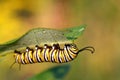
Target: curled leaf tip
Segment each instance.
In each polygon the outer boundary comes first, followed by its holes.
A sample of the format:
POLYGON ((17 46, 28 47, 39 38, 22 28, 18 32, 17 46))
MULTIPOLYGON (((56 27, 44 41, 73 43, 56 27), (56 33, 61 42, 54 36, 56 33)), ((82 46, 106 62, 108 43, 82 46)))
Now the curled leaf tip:
POLYGON ((87 25, 84 24, 84 25, 74 27, 70 28, 67 28, 64 33, 64 35, 65 35, 67 39, 71 40, 75 40, 76 39, 81 35, 82 35, 82 34, 84 31, 87 25))

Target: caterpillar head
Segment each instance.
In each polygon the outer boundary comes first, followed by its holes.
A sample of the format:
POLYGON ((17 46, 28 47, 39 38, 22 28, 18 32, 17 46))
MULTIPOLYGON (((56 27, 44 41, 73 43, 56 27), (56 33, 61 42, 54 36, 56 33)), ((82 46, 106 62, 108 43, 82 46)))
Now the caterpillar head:
POLYGON ((69 49, 72 53, 76 54, 78 51, 78 49, 76 45, 74 44, 69 44, 68 47, 69 45, 69 49))

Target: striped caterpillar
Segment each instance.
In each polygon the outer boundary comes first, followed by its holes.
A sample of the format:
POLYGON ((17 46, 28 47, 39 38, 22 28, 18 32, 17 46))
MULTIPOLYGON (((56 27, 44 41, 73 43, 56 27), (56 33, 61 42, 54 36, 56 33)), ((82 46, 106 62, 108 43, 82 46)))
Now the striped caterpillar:
MULTIPOLYGON (((64 63, 74 60, 77 56, 79 52, 86 50, 91 51, 89 52, 94 53, 94 51, 95 51, 93 47, 90 46, 86 47, 83 48, 79 50, 75 44, 65 44, 63 48, 60 48, 59 44, 53 44, 53 46, 49 46, 46 44, 45 43, 43 47, 38 46, 37 44, 35 47, 35 49, 31 49, 28 47, 27 47, 25 52, 21 52, 16 50, 14 52, 14 56, 15 60, 14 65, 15 63, 22 64, 27 64, 38 63, 45 62, 60 63, 64 63)), ((12 64, 11 68, 13 66, 12 64)))

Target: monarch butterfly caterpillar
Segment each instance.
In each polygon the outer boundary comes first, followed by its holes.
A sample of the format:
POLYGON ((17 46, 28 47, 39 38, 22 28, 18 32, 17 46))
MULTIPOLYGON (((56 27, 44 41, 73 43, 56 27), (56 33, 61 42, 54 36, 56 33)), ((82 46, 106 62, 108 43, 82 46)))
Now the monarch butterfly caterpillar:
MULTIPOLYGON (((22 52, 15 50, 14 53, 15 62, 13 63, 23 64, 27 64, 38 63, 45 62, 60 63, 64 63, 74 60, 77 56, 79 52, 86 50, 91 51, 91 53, 95 53, 93 52, 95 51, 93 47, 90 46, 86 47, 83 48, 79 50, 75 44, 65 44, 63 48, 62 47, 61 49, 59 44, 53 44, 53 46, 50 46, 46 44, 45 43, 43 47, 41 47, 37 45, 36 44, 35 49, 32 49, 28 47, 26 47, 26 51, 24 52, 22 52)), ((11 68, 13 66, 12 64, 11 68)))

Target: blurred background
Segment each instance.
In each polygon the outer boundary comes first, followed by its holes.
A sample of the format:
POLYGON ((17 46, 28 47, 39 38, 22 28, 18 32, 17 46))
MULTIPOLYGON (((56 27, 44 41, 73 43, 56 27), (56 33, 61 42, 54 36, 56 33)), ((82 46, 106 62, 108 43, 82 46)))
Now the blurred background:
MULTIPOLYGON (((87 27, 84 33, 81 37, 75 41, 79 48, 81 48, 89 45, 93 46, 96 50, 95 54, 92 55, 87 52, 82 52, 74 61, 70 62, 71 68, 69 72, 65 78, 65 80, 120 80, 120 64, 119 60, 120 56, 120 26, 120 22, 119 24, 120 18, 120 7, 119 5, 120 1, 118 0, 0 0, 0 44, 1 44, 5 42, 21 36, 29 30, 34 28, 41 27, 47 28, 62 29, 69 27, 79 26, 79 25, 83 24, 87 24, 87 27)), ((20 75, 21 80, 24 80, 28 78, 33 75, 48 69, 49 68, 57 65, 59 64, 45 63, 39 63, 41 64, 27 65, 22 66, 22 70, 20 75)), ((7 62, 0 65, 8 66, 9 67, 13 62, 12 60, 11 62, 7 62)), ((9 59, 11 58, 5 58, 7 59, 5 60, 9 59)), ((18 68, 18 64, 17 67, 15 68, 18 68)))

